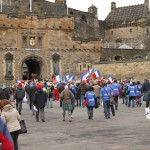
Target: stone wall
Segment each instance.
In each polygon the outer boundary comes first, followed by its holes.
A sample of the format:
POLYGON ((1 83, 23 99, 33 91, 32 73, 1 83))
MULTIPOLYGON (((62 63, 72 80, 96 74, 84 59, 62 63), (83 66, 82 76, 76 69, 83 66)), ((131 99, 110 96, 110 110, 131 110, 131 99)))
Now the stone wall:
POLYGON ((138 80, 143 81, 145 77, 150 78, 150 68, 149 70, 150 64, 150 60, 146 60, 144 61, 137 61, 133 62, 135 61, 125 62, 109 62, 109 64, 105 63, 97 64, 93 65, 93 69, 94 68, 98 70, 98 68, 101 72, 102 76, 103 76, 107 78, 111 75, 116 78, 119 79, 126 79, 124 78, 132 79, 134 78, 138 80))
POLYGON ((145 34, 144 27, 143 27, 139 25, 133 26, 132 25, 130 26, 121 27, 108 29, 106 31, 106 39, 107 43, 116 43, 118 44, 118 48, 121 44, 125 44, 124 43, 133 47, 134 48, 140 48, 140 45, 143 44, 144 40, 143 42, 145 34))
POLYGON ((25 18, 10 18, 3 14, 0 14, 0 49, 1 53, 0 58, 0 68, 2 68, 0 71, 0 82, 6 82, 5 79, 6 70, 5 55, 10 52, 13 56, 13 72, 14 80, 11 82, 21 79, 22 75, 22 65, 27 58, 37 57, 42 63, 42 68, 41 66, 42 74, 43 78, 51 78, 53 74, 52 59, 53 54, 58 54, 60 57, 59 68, 60 66, 60 72, 64 75, 71 73, 77 75, 81 74, 84 69, 88 70, 88 67, 92 67, 92 64, 99 62, 100 58, 100 52, 102 45, 101 41, 97 40, 98 41, 82 41, 78 40, 74 41, 72 37, 74 33, 74 20, 72 17, 68 18, 69 17, 59 18, 53 18, 39 19, 35 16, 28 16, 25 18), (33 48, 29 43, 30 39, 33 35, 36 40, 38 36, 42 37, 42 45, 38 48, 38 40, 33 48), (23 36, 26 36, 27 40, 27 45, 23 46, 23 36), (37 48, 39 50, 33 50, 37 48))

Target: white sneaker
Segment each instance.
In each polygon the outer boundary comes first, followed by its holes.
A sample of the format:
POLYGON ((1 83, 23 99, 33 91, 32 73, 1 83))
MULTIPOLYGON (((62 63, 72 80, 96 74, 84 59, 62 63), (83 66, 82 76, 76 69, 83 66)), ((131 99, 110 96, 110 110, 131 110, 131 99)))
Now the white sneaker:
POLYGON ((71 118, 73 118, 73 115, 71 115, 71 118))

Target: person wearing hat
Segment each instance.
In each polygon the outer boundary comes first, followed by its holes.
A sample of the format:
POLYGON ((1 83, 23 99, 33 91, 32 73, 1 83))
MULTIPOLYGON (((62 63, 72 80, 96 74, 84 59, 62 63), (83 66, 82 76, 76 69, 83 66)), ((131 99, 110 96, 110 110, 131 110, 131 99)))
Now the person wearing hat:
POLYGON ((22 86, 22 83, 18 83, 18 86, 16 91, 14 95, 14 97, 16 100, 16 108, 18 111, 21 116, 22 106, 23 99, 25 95, 25 91, 22 86))
POLYGON ((2 89, 0 92, 0 100, 8 99, 9 101, 10 96, 8 90, 7 91, 7 86, 5 85, 3 85, 1 89, 2 89))
POLYGON ((1 116, 3 120, 6 124, 13 140, 13 145, 14 143, 15 150, 18 150, 18 139, 21 127, 20 126, 19 122, 21 119, 19 114, 17 110, 13 107, 12 103, 8 100, 0 100, 0 104, 1 116))
POLYGON ((37 85, 37 91, 35 92, 34 101, 33 99, 33 104, 36 108, 37 109, 36 114, 36 121, 39 122, 39 114, 40 112, 40 117, 43 123, 44 121, 45 123, 45 114, 44 110, 47 99, 47 95, 45 91, 43 91, 43 86, 41 83, 37 85))

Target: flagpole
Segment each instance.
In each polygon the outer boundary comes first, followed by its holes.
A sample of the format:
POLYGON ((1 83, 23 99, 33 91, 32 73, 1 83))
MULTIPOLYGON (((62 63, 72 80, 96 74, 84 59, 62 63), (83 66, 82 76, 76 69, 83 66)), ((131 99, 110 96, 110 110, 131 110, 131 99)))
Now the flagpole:
POLYGON ((2 0, 1 1, 1 13, 2 11, 2 0))
POLYGON ((32 12, 32 0, 30 0, 30 12, 32 12))
POLYGON ((66 1, 67 11, 67 16, 68 14, 68 4, 67 6, 68 2, 69 1, 66 1))

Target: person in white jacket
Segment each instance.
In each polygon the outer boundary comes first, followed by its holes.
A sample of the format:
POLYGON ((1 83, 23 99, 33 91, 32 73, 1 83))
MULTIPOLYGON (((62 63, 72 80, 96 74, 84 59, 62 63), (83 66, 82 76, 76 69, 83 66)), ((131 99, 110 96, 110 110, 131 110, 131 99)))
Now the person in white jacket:
POLYGON ((15 149, 16 150, 18 150, 18 135, 19 137, 20 129, 21 129, 19 121, 20 121, 20 116, 18 112, 13 106, 9 100, 0 100, 0 104, 1 116, 4 121, 5 122, 12 137, 15 149))

